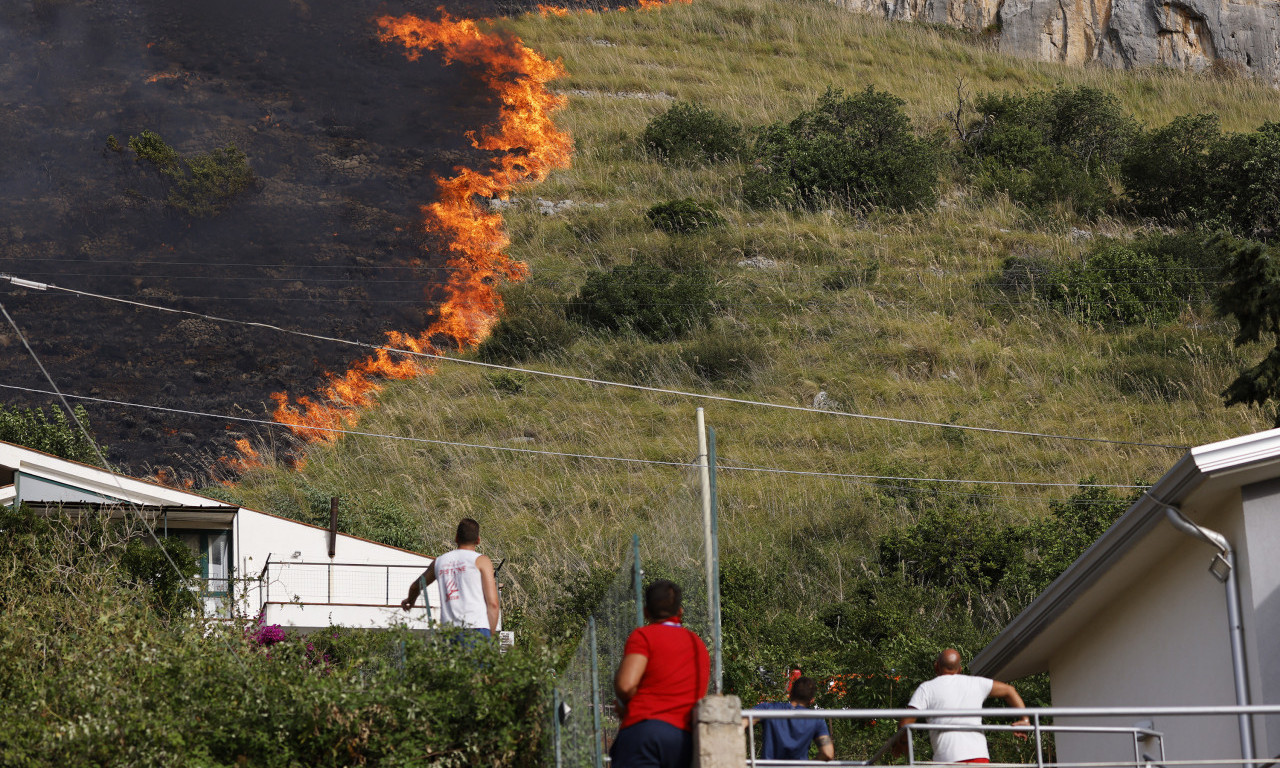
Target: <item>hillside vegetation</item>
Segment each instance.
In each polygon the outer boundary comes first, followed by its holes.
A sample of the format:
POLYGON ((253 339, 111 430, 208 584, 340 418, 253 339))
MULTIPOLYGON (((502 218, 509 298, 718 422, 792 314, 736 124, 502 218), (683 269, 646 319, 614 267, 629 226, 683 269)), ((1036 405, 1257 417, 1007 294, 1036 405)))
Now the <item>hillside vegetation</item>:
MULTIPOLYGON (((613 568, 635 532, 652 561, 694 561, 700 546, 695 472, 685 467, 487 450, 487 446, 687 464, 695 457, 694 409, 701 405, 718 438, 721 551, 736 594, 736 685, 747 690, 754 663, 776 667, 804 657, 817 673, 917 669, 943 643, 972 652, 1047 580, 1025 574, 1025 563, 1059 562, 1037 548, 1046 518, 1096 536, 1132 490, 1076 489, 1080 481, 1124 486, 1155 481, 1188 446, 1268 428, 1272 417, 1260 408, 1224 408, 1220 393, 1260 350, 1232 347, 1234 328, 1205 302, 1213 273, 1157 260, 1123 281, 1130 289, 1161 280, 1177 299, 1137 291, 1129 300, 1139 316, 1109 321, 1114 297, 1095 300, 1023 277, 1067 274, 1100 253, 1163 230, 1112 205, 1024 204, 976 176, 957 149, 956 128, 981 117, 957 108, 985 95, 1046 93, 1086 86, 1111 95, 1137 127, 1157 128, 1184 114, 1213 112, 1226 132, 1252 132, 1277 111, 1277 92, 1244 80, 1153 71, 1077 69, 1005 58, 963 32, 861 18, 818 1, 698 0, 654 11, 522 17, 500 23, 549 58, 561 57, 570 75, 555 86, 570 97, 558 120, 577 142, 572 168, 527 191, 505 213, 512 255, 530 264, 531 279, 505 289, 509 316, 473 358, 572 375, 794 406, 826 403, 831 413, 813 413, 639 391, 441 362, 432 376, 390 385, 358 429, 440 443, 354 437, 309 449, 304 467, 258 470, 224 493, 250 506, 319 522, 331 494, 343 497, 343 530, 430 552, 444 550, 459 516, 480 519, 486 551, 510 561, 503 573, 510 615, 529 639, 539 637, 593 577, 613 568), (814 109, 829 88, 848 94, 893 94, 920 140, 939 151, 937 204, 907 210, 816 200, 793 206, 748 206, 742 191, 756 161, 746 150, 757 130, 814 109), (678 163, 646 151, 639 138, 675 101, 699 105, 743 128, 739 153, 703 163, 678 163), (854 418, 849 413, 1152 444, 1136 445, 1053 439, 854 418), (540 212, 535 197, 574 202, 550 216, 540 212), (659 299, 667 309, 654 323, 636 314, 659 299), (756 473, 747 468, 847 475, 756 473), (966 553, 978 560, 939 568, 966 553), (1012 561, 983 560, 1013 550, 1012 561)), ((1103 168, 1097 194, 1116 196, 1121 181, 1103 168)))

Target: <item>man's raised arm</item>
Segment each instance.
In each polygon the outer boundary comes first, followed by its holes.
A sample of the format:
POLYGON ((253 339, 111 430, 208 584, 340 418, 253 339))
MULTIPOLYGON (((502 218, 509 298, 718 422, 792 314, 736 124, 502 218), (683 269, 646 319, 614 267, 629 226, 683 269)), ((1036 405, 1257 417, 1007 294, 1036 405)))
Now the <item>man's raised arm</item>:
POLYGON ((407 598, 401 601, 401 608, 405 611, 410 611, 421 593, 420 585, 420 580, 428 586, 435 581, 434 560, 419 578, 414 579, 410 584, 407 598))
MULTIPOLYGON (((999 681, 993 681, 992 688, 990 696, 1003 699, 1010 707, 1017 708, 1025 708, 1024 702, 1014 687, 1010 684, 999 681)), ((1024 716, 1019 720, 1013 722, 1013 725, 1030 725, 1030 719, 1024 716)), ((1024 733, 1014 733, 1019 738, 1025 739, 1029 736, 1024 733)))

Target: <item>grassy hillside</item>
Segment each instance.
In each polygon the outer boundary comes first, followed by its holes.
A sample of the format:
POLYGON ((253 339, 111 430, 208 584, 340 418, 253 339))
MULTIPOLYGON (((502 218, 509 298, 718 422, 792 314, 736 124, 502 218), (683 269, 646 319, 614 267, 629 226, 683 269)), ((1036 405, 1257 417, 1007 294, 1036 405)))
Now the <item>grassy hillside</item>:
MULTIPOLYGON (((946 133, 959 80, 969 94, 1085 84, 1113 91, 1138 120, 1154 126, 1187 112, 1215 111, 1229 130, 1251 130, 1277 110, 1277 91, 1239 80, 1169 73, 1074 69, 1007 58, 960 32, 858 17, 816 0, 700 0, 655 11, 512 19, 500 23, 546 56, 562 58, 570 75, 555 85, 570 98, 557 120, 577 141, 573 167, 523 194, 505 214, 514 256, 531 265, 531 281, 506 291, 512 314, 555 314, 591 272, 646 256, 707 265, 719 293, 712 323, 672 342, 577 328, 565 348, 523 362, 534 369, 808 407, 821 390, 851 413, 1140 442, 1193 445, 1267 428, 1270 418, 1257 410, 1223 408, 1218 394, 1254 352, 1231 348, 1229 324, 1192 305, 1174 323, 1109 330, 1077 322, 1028 298, 1011 297, 990 283, 1008 256, 1029 255, 1065 262, 1079 258, 1101 237, 1129 237, 1136 226, 1128 220, 1033 216, 1004 198, 979 195, 948 168, 938 209, 915 213, 755 210, 741 204, 738 163, 693 168, 660 164, 642 153, 635 137, 676 98, 698 101, 751 127, 789 119, 831 85, 853 92, 872 85, 900 96, 921 134, 946 133), (644 212, 655 203, 683 196, 714 202, 729 224, 708 234, 669 235, 654 229, 644 212), (554 216, 539 213, 534 197, 576 202, 554 216), (772 269, 738 265, 754 256, 777 262, 772 269)), ((961 497, 1000 522, 1041 518, 1071 487, 982 485, 983 481, 1134 483, 1153 481, 1179 457, 1176 449, 1010 436, 714 402, 440 363, 434 376, 390 385, 360 430, 460 443, 686 463, 695 456, 694 408, 705 404, 723 465, 844 474, 972 480, 952 485, 725 470, 719 478, 724 553, 788 584, 787 594, 759 610, 770 615, 805 615, 847 597, 876 566, 876 538, 917 520, 927 507, 961 497)), ((694 475, 689 468, 498 452, 473 447, 354 438, 310 449, 304 469, 253 472, 233 492, 248 505, 303 517, 326 510, 329 494, 343 495, 346 530, 430 551, 444 550, 460 515, 480 519, 488 552, 508 558, 508 597, 532 616, 542 615, 569 575, 616 562, 633 532, 668 559, 694 556, 699 545, 694 475)))

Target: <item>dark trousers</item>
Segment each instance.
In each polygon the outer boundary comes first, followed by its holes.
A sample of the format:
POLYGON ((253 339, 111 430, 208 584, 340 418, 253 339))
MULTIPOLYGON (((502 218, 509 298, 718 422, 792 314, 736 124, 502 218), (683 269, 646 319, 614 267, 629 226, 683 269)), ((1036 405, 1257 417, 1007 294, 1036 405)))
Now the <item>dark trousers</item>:
POLYGON ((619 731, 610 750, 613 768, 688 768, 692 760, 693 734, 660 720, 643 720, 619 731))

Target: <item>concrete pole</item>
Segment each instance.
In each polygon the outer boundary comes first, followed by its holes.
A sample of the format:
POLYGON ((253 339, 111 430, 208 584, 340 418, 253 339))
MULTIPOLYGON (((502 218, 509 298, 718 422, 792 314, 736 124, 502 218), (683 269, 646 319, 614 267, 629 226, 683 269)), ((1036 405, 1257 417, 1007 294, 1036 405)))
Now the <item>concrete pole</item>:
POLYGON ((704 410, 700 407, 696 412, 698 447, 698 463, 700 471, 704 542, 705 546, 706 598, 708 606, 709 634, 714 633, 714 627, 710 625, 714 620, 714 608, 713 604, 715 591, 714 558, 714 550, 712 526, 712 505, 709 456, 704 414, 704 410))
POLYGON ((695 707, 694 718, 694 759, 692 768, 743 768, 747 759, 744 741, 740 699, 733 695, 710 695, 699 701, 695 707))

